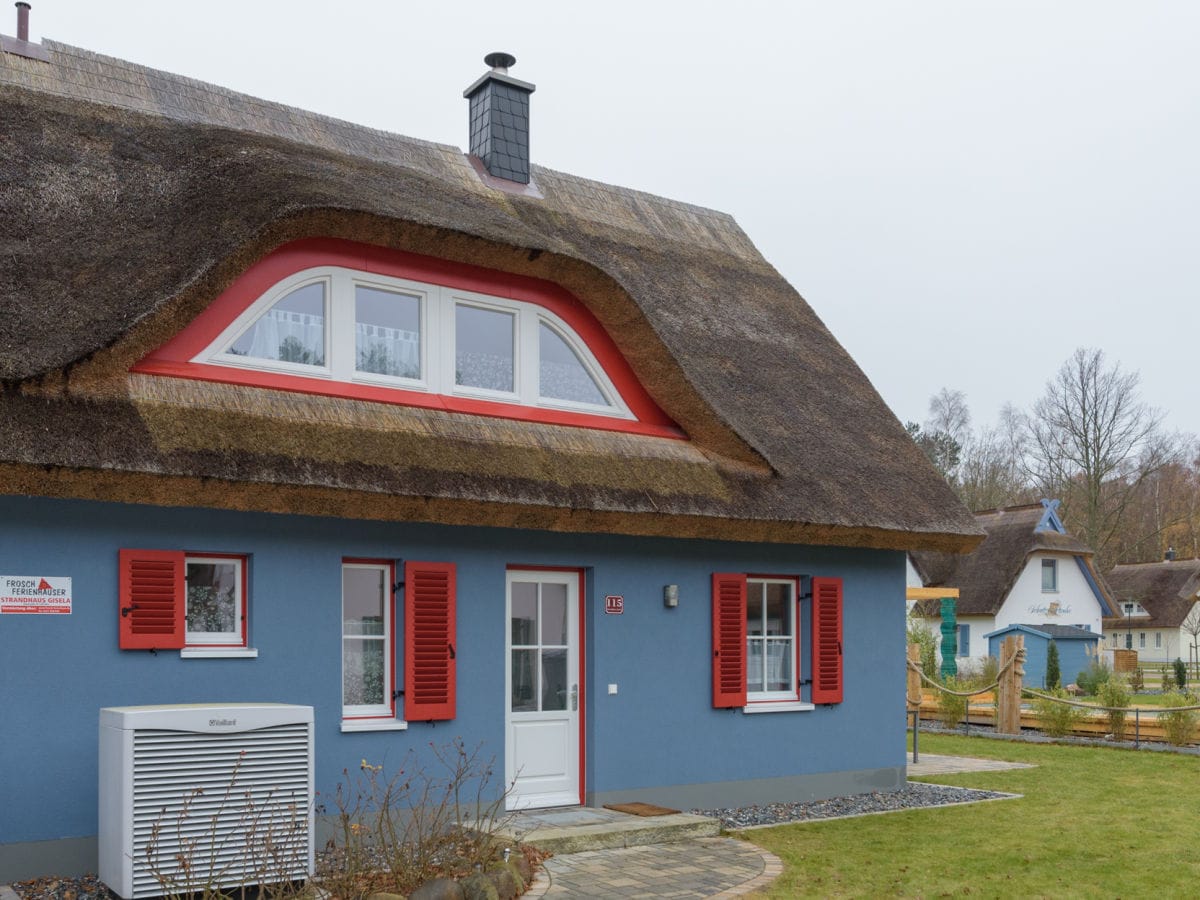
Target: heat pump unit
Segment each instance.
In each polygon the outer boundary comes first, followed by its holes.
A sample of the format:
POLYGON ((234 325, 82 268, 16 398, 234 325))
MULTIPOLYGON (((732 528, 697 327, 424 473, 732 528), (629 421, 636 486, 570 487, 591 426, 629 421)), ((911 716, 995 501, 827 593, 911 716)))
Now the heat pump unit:
POLYGON ((203 889, 302 880, 310 876, 313 868, 313 707, 278 704, 197 704, 177 706, 112 707, 100 710, 99 765, 99 878, 123 899, 186 894, 203 889))

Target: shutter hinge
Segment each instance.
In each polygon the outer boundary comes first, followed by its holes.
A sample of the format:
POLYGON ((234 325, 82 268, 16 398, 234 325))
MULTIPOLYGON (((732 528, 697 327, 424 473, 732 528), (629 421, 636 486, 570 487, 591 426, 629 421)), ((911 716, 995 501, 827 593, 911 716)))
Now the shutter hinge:
POLYGON ((121 610, 122 617, 127 617, 130 612, 134 611, 140 607, 134 604, 127 607, 123 607, 121 610))
POLYGON ((394 594, 399 592, 403 588, 405 584, 403 580, 399 580, 392 585, 392 590, 394 594))
POLYGON ((453 660, 456 656, 453 644, 448 643, 449 658, 453 660))
POLYGON ((402 689, 397 690, 393 690, 392 695, 393 700, 399 699, 403 697, 406 692, 402 689))

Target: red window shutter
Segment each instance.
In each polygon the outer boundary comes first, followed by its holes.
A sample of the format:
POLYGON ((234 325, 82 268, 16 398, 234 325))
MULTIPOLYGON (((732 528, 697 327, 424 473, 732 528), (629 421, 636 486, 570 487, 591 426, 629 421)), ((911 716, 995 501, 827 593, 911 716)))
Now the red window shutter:
POLYGON ((746 576, 742 574, 714 573, 712 585, 713 645, 713 706, 717 708, 741 707, 747 704, 746 648, 746 609, 747 583, 746 576))
POLYGON ((839 703, 843 701, 843 650, 842 643, 843 603, 843 579, 814 577, 812 581, 812 702, 816 704, 839 703))
POLYGON ((456 712, 456 566, 452 563, 406 562, 404 572, 405 600, 405 719, 415 721, 454 719, 456 712))
POLYGON ((119 648, 124 649, 179 649, 185 646, 186 625, 185 555, 181 551, 119 550, 119 648))

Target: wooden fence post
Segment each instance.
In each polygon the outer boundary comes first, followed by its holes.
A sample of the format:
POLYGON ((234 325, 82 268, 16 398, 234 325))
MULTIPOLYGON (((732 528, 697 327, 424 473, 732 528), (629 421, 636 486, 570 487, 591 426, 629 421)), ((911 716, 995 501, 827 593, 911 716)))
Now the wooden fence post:
POLYGON ((1011 635, 1003 640, 1001 645, 1000 662, 1002 667, 1008 666, 1000 677, 997 689, 995 732, 1002 734, 1019 734, 1021 729, 1020 712, 1021 689, 1024 672, 1023 666, 1015 657, 1023 650, 1024 638, 1019 635, 1011 635))
MULTIPOLYGON (((911 714, 919 705, 922 697, 921 688, 921 681, 918 673, 910 667, 906 667, 907 676, 906 685, 906 709, 911 714)), ((907 653, 907 658, 910 664, 915 663, 919 665, 920 661, 920 645, 916 643, 909 643, 907 653)))

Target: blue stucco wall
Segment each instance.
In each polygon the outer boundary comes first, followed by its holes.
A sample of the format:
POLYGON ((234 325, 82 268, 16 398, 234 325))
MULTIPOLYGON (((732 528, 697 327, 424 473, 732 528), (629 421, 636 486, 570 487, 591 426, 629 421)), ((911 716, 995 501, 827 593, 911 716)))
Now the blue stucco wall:
POLYGON ((98 709, 106 706, 196 702, 285 702, 315 706, 318 791, 332 791, 344 766, 354 768, 362 758, 398 763, 408 749, 461 737, 469 746, 484 742, 503 772, 505 570, 511 564, 586 568, 586 780, 588 793, 904 766, 904 611, 904 556, 897 552, 582 535, 326 519, 10 497, 0 499, 0 574, 72 576, 74 612, 69 616, 0 616, 0 679, 2 704, 0 844, 96 834, 98 709), (452 723, 411 723, 408 732, 340 733, 340 566, 344 556, 456 562, 458 569, 458 715, 452 723), (844 577, 845 703, 808 712, 755 715, 711 708, 711 575, 715 570, 844 577), (250 644, 260 652, 257 659, 181 659, 178 652, 119 651, 117 644, 117 551, 122 547, 250 554, 250 644), (624 595, 624 615, 604 615, 605 594, 624 595), (664 609, 661 588, 679 584, 679 608, 664 609), (609 683, 620 685, 616 697, 605 693, 609 683))
MULTIPOLYGON (((1045 637, 1024 631, 1011 630, 989 637, 989 655, 999 659, 1001 641, 1010 634, 1020 634, 1024 636, 1025 654, 1023 686, 1039 689, 1046 687, 1045 681, 1049 640, 1045 637)), ((1059 654, 1060 679, 1062 687, 1075 681, 1078 674, 1087 669, 1089 661, 1087 650, 1096 646, 1097 640, 1060 640, 1056 642, 1059 654)))

